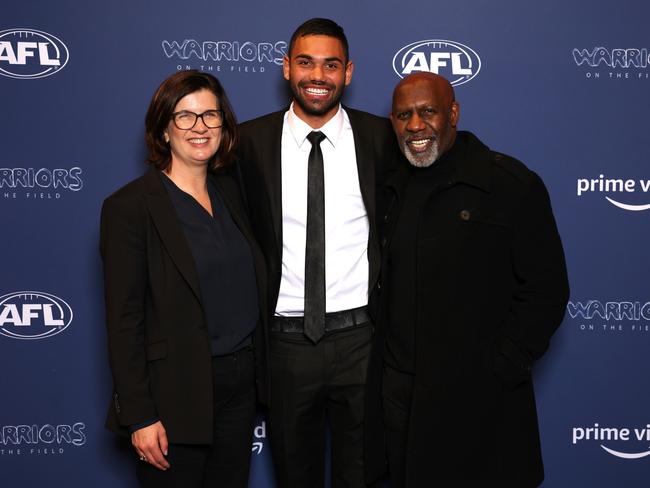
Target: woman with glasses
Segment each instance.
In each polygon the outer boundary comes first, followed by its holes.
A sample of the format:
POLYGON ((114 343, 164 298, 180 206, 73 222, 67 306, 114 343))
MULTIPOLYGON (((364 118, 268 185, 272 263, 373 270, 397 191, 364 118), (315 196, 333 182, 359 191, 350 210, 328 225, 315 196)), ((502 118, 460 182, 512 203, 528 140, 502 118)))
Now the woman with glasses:
MULTIPOLYGON (((137 472, 142 487, 247 487, 256 399, 256 364, 264 366, 265 328, 260 324, 265 276, 263 256, 253 238, 239 186, 233 151, 237 141, 236 119, 220 82, 211 75, 193 70, 178 72, 164 81, 153 96, 145 120, 149 171, 106 199, 102 209, 100 244, 104 268, 109 357, 115 387, 106 425, 112 430, 129 435, 138 457, 137 472)), ((258 381, 262 395, 265 381, 258 381)))

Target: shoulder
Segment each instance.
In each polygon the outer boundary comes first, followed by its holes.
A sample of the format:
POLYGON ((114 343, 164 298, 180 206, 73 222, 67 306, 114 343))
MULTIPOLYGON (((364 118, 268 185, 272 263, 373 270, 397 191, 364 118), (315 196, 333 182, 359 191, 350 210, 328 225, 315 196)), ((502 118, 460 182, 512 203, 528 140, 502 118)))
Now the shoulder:
POLYGON ((144 205, 144 198, 146 194, 150 193, 159 186, 162 187, 159 177, 153 169, 143 175, 131 181, 117 190, 106 198, 103 203, 103 213, 110 212, 128 213, 144 205))
POLYGON ((240 123, 238 127, 241 136, 245 137, 249 135, 253 136, 258 133, 272 129, 279 126, 281 127, 286 109, 284 109, 279 111, 271 113, 240 123))
POLYGON ((371 113, 350 108, 344 105, 344 109, 348 116, 353 127, 356 125, 364 126, 374 130, 391 131, 391 126, 389 118, 379 116, 371 113))
POLYGON ((469 132, 463 131, 458 133, 459 137, 463 138, 468 149, 466 154, 481 165, 486 164, 489 169, 490 174, 490 178, 492 185, 502 188, 509 188, 516 192, 521 191, 529 186, 534 180, 540 178, 521 161, 505 153, 493 150, 486 145, 473 134, 469 132))

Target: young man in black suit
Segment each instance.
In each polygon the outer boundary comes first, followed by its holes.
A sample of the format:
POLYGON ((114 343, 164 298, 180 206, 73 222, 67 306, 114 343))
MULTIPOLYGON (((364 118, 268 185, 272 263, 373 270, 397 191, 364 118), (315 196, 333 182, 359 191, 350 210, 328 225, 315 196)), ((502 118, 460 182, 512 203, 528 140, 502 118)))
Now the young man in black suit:
POLYGON ((375 187, 378 176, 394 154, 394 139, 388 120, 342 106, 340 101, 346 86, 351 82, 354 66, 349 58, 347 40, 341 27, 329 19, 310 19, 294 32, 282 69, 294 97, 289 108, 242 124, 239 158, 249 202, 252 222, 269 268, 270 366, 269 434, 279 485, 284 488, 319 488, 324 484, 324 444, 327 424, 330 428, 332 444, 332 487, 363 487, 376 476, 373 472, 364 476, 364 444, 377 444, 364 433, 365 392, 373 329, 368 309, 368 297, 378 281, 380 259, 375 218, 375 187))

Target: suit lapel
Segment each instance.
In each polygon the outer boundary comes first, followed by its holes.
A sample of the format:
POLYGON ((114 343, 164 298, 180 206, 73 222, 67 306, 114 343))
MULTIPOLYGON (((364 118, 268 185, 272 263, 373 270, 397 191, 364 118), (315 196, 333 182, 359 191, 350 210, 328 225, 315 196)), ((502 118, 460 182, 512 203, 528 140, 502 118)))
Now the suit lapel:
POLYGON ((148 192, 145 197, 148 209, 163 245, 167 250, 172 260, 196 296, 200 303, 202 302, 197 271, 181 225, 171 201, 160 179, 163 176, 152 170, 147 175, 148 192))
POLYGON ((265 155, 261 154, 261 162, 269 162, 262 165, 262 171, 267 185, 271 215, 276 239, 277 248, 282 251, 282 188, 281 145, 284 115, 285 111, 276 112, 276 116, 269 125, 269 131, 266 135, 267 143, 261 146, 268 149, 269 153, 265 155))
POLYGON ((230 175, 224 174, 209 176, 217 189, 234 222, 248 242, 254 242, 253 233, 247 218, 244 212, 244 208, 236 182, 230 175))
POLYGON ((371 132, 359 119, 357 113, 352 109, 344 107, 348 115, 352 127, 359 180, 362 197, 371 227, 374 227, 376 213, 375 196, 375 173, 374 169, 375 165, 373 148, 374 148, 373 140, 371 132))

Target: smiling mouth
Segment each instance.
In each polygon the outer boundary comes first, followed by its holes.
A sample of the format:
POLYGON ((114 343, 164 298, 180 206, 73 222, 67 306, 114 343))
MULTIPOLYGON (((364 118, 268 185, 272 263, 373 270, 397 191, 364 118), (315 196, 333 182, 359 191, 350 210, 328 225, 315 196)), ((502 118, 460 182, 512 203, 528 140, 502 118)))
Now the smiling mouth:
POLYGON ((193 144, 203 144, 207 142, 208 140, 208 138, 192 138, 187 140, 193 144))
POLYGON ((427 138, 423 138, 411 139, 406 141, 409 147, 410 147, 416 152, 421 152, 427 149, 434 141, 434 137, 429 137, 427 138))

